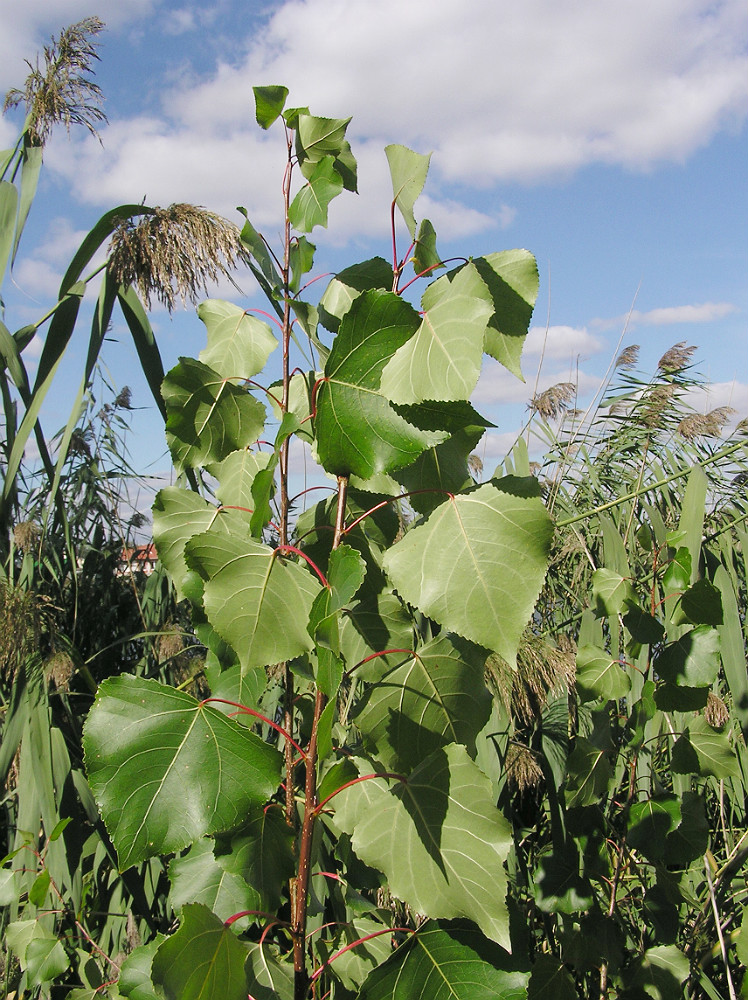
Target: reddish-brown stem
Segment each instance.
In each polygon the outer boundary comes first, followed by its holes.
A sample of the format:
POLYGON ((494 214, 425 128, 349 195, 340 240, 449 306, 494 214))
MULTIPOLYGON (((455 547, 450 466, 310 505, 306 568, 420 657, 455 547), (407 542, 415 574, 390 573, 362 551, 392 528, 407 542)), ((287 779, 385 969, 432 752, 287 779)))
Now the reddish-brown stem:
POLYGON ((269 389, 257 382, 251 379, 244 379, 244 384, 253 386, 261 390, 276 403, 279 408, 282 406, 281 401, 269 389))
MULTIPOLYGON (((290 500, 294 503, 301 498, 310 492, 323 490, 329 492, 336 492, 335 488, 331 486, 315 486, 311 487, 308 487, 297 494, 290 500)), ((310 532, 306 532, 303 537, 306 537, 310 532)), ((317 529, 310 529, 310 531, 313 531, 317 529)))
POLYGON ((225 699, 216 697, 210 697, 203 700, 200 705, 212 702, 217 702, 235 707, 239 711, 235 714, 249 714, 259 719, 264 722, 284 737, 284 739, 304 757, 306 756, 303 750, 294 740, 288 731, 263 714, 240 703, 225 699))
POLYGON ((274 914, 258 910, 243 910, 232 915, 224 921, 224 926, 228 927, 241 918, 247 916, 259 916, 268 918, 274 925, 282 924, 280 925, 291 926, 285 921, 279 920, 274 914))
POLYGON ((330 585, 322 572, 310 557, 293 545, 287 544, 283 545, 279 545, 275 551, 281 554, 292 553, 299 556, 304 559, 316 574, 324 586, 328 589, 330 585))
POLYGON ((459 257, 449 258, 432 265, 417 274, 400 289, 400 294, 404 293, 408 288, 418 280, 426 276, 436 269, 454 261, 462 261, 467 264, 467 258, 459 257))
POLYGON ((374 659, 394 653, 403 653, 418 659, 418 655, 415 651, 402 648, 394 648, 385 650, 371 654, 360 661, 346 671, 344 676, 348 678, 361 666, 374 659))
MULTIPOLYGON (((311 854, 314 825, 317 813, 317 748, 319 721, 326 702, 325 694, 317 687, 315 695, 314 711, 309 745, 305 762, 304 814, 301 831, 297 875, 292 887, 292 933, 294 964, 294 1000, 306 1000, 310 981, 306 968, 306 928, 311 854)), ((338 496, 333 544, 333 551, 340 545, 344 524, 347 495, 348 478, 338 476, 338 496)))
POLYGON ((256 314, 261 315, 267 318, 273 322, 277 326, 282 330, 282 326, 280 322, 276 316, 274 316, 266 311, 259 309, 252 309, 246 311, 256 314))
POLYGON ((310 742, 305 762, 304 816, 301 830, 298 869, 294 887, 293 944, 295 977, 294 1000, 304 1000, 307 994, 309 982, 306 967, 305 944, 309 878, 313 828, 317 805, 316 784, 317 744, 319 718, 324 707, 325 698, 322 692, 317 688, 310 742))
POLYGON ((387 934, 402 933, 413 934, 417 932, 412 928, 403 927, 396 927, 392 928, 385 928, 381 930, 365 936, 347 945, 328 958, 312 975, 310 982, 315 982, 325 969, 329 967, 338 957, 352 949, 374 938, 387 934))
POLYGON ((407 784, 407 777, 399 773, 387 772, 380 772, 360 776, 345 783, 329 795, 321 802, 317 806, 315 812, 319 813, 330 800, 342 791, 359 783, 378 778, 389 778, 400 781, 402 783, 407 784))
POLYGON ((309 287, 316 282, 332 275, 332 272, 326 272, 321 274, 314 277, 304 284, 299 290, 296 297, 300 295, 309 287))
POLYGON ((398 290, 399 273, 398 264, 396 238, 395 213, 396 213, 396 199, 391 202, 391 226, 392 248, 393 272, 394 274, 393 287, 392 291, 397 294, 398 290))
POLYGON ((348 525, 344 530, 344 534, 350 532, 360 523, 378 510, 396 501, 406 499, 411 496, 429 493, 442 493, 454 501, 454 494, 449 491, 436 489, 421 489, 407 492, 380 502, 365 512, 348 525))
POLYGON ((315 381, 312 388, 310 408, 311 411, 309 416, 310 420, 316 418, 316 410, 317 396, 320 385, 330 380, 326 377, 321 377, 315 381))

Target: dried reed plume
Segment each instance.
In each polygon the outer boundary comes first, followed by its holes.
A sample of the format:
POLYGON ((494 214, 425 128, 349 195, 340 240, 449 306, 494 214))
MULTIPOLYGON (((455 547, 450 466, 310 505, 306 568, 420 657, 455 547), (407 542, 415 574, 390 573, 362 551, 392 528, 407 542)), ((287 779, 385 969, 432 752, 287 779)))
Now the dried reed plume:
POLYGON ((530 411, 538 413, 543 419, 556 419, 561 416, 568 407, 569 403, 574 399, 576 392, 576 386, 569 382, 562 382, 551 387, 542 393, 534 395, 529 404, 530 411))
POLYGON ((658 384, 649 390, 643 398, 643 407, 641 413, 641 420, 648 428, 655 428, 661 426, 663 415, 670 409, 675 391, 675 386, 670 384, 658 384))
POLYGON ((130 219, 122 220, 111 239, 109 269, 114 279, 125 286, 135 285, 149 309, 154 296, 172 313, 179 299, 185 305, 189 302, 196 303, 209 285, 223 276, 233 282, 231 272, 239 262, 248 260, 247 252, 240 238, 240 230, 233 223, 201 207, 187 204, 174 204, 166 208, 156 208, 135 222, 130 219))
MULTIPOLYGON (((569 691, 574 683, 576 668, 576 650, 571 642, 559 642, 557 646, 553 646, 527 629, 523 635, 517 654, 517 668, 515 672, 498 654, 491 654, 486 663, 486 681, 508 711, 522 724, 527 724, 538 716, 548 700, 569 691)), ((558 636, 562 641, 566 636, 558 636)))
POLYGON ((716 695, 711 691, 709 691, 706 705, 704 713, 705 719, 712 728, 720 729, 725 725, 729 718, 729 712, 723 700, 716 695))
POLYGON ((638 362, 640 346, 635 344, 628 346, 622 350, 616 359, 615 364, 615 368, 634 368, 638 362))
POLYGON ((672 346, 661 358, 658 364, 658 369, 662 371, 668 372, 681 370, 689 365, 693 354, 698 349, 694 346, 687 346, 687 341, 681 341, 672 346))
POLYGON ((706 436, 716 437, 720 435, 724 426, 735 411, 733 407, 725 406, 714 409, 705 415, 693 414, 683 419, 678 425, 677 431, 687 440, 692 440, 697 437, 706 436))
POLYGON ((505 760, 505 772, 507 780, 514 788, 521 792, 537 787, 541 783, 543 776, 542 770, 532 750, 524 744, 512 742, 508 748, 505 760))
POLYGON ((13 539, 14 543, 21 552, 30 552, 37 544, 41 535, 41 529, 34 521, 20 521, 13 527, 13 539))
POLYGON ((24 103, 27 111, 27 135, 32 146, 44 146, 54 126, 58 123, 64 124, 69 134, 71 125, 83 125, 90 133, 98 138, 97 126, 108 121, 100 106, 103 99, 101 88, 86 76, 92 73, 91 62, 97 58, 95 37, 103 30, 104 24, 98 17, 88 17, 65 29, 44 48, 44 66, 40 68, 38 56, 34 66, 26 59, 30 71, 23 90, 11 89, 5 97, 3 112, 24 103))

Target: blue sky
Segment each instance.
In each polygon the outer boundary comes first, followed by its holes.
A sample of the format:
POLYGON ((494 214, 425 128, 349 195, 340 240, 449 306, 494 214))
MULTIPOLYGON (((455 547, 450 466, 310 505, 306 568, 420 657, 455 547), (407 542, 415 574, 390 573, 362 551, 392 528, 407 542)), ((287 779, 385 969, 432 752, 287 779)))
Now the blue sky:
MULTIPOLYGON (((348 133, 359 162, 360 196, 343 195, 332 207, 329 233, 316 229, 318 271, 330 271, 388 250, 389 181, 383 146, 394 141, 433 155, 429 182, 415 214, 433 220, 444 257, 526 246, 537 255, 541 277, 540 295, 523 361, 526 384, 488 364, 477 389, 477 405, 499 425, 485 447, 496 462, 524 418, 545 339, 541 389, 559 381, 578 381, 581 403, 590 399, 615 352, 631 310, 622 345, 639 343, 643 369, 652 371, 660 356, 677 340, 697 345, 699 368, 715 385, 696 407, 734 406, 737 420, 748 415, 748 7, 743 0, 524 0, 295 0, 291 2, 114 0, 0 0, 0 91, 23 84, 24 64, 60 28, 93 13, 105 20, 96 79, 107 97, 103 146, 84 133, 55 136, 45 154, 46 171, 11 287, 5 288, 7 326, 14 330, 38 317, 52 303, 60 277, 84 234, 104 211, 124 202, 195 202, 241 223, 234 207, 245 204, 256 227, 271 237, 278 229, 282 136, 260 133, 253 121, 252 85, 282 83, 291 88, 290 103, 309 105, 314 114, 354 118, 348 133)), ((118 385, 131 384, 137 404, 133 453, 158 473, 167 470, 162 433, 123 330, 117 323, 104 356, 118 385)), ((166 366, 202 348, 203 329, 191 308, 171 318, 160 308, 152 316, 166 366)), ((48 432, 63 424, 86 342, 85 327, 44 416, 48 432)), ((227 284, 214 294, 260 306, 250 279, 242 279, 243 300, 227 284)), ((0 121, 0 144, 11 145, 19 122, 17 114, 0 121)), ((31 370, 41 345, 36 341, 25 355, 31 370)))

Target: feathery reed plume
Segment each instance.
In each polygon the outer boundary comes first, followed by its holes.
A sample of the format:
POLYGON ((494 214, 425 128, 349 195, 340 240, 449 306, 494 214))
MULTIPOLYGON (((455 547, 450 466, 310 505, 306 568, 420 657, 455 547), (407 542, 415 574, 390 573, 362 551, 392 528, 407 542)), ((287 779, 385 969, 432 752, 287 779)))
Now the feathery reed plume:
POLYGON ((521 792, 537 787, 541 783, 543 776, 542 770, 532 750, 524 744, 510 743, 505 760, 505 770, 507 781, 515 788, 521 792))
POLYGON ((569 382, 562 382, 550 387, 542 393, 534 395, 529 404, 530 411, 538 413, 543 419, 556 419, 563 414, 574 397, 576 392, 576 386, 569 382))
POLYGON ((60 121, 70 133, 71 125, 81 124, 93 135, 99 138, 97 126, 108 121, 100 106, 103 99, 101 88, 87 77, 94 72, 91 67, 92 60, 97 59, 95 36, 104 29, 104 24, 98 17, 88 17, 61 31, 58 38, 53 37, 50 45, 44 47, 44 66, 40 68, 38 56, 35 65, 25 60, 30 71, 23 90, 13 88, 6 95, 2 113, 23 103, 27 113, 27 133, 30 144, 44 147, 54 126, 60 121))
POLYGON ((224 276, 234 283, 230 273, 239 262, 248 260, 247 252, 240 238, 240 230, 233 223, 201 207, 187 204, 174 204, 166 208, 157 208, 137 221, 123 220, 113 234, 110 246, 109 272, 119 284, 136 286, 149 309, 154 296, 172 313, 179 299, 185 305, 189 302, 196 303, 209 284, 224 276))
POLYGON ((671 405, 675 392, 675 386, 670 384, 658 384, 648 391, 643 399, 643 408, 641 412, 641 419, 645 426, 653 429, 662 425, 662 418, 671 405))
POLYGON ((614 366, 616 368, 624 368, 628 369, 633 368, 637 365, 639 356, 640 346, 633 343, 622 350, 616 359, 614 366))
POLYGON ((523 634, 517 655, 517 667, 515 671, 497 654, 492 654, 486 662, 486 680, 490 689, 498 696, 506 711, 510 713, 522 724, 527 724, 537 717, 544 707, 548 699, 569 691, 573 685, 576 671, 576 650, 572 643, 560 642, 564 648, 553 646, 527 628, 523 634))
POLYGON ((16 523, 13 529, 13 540, 18 549, 24 553, 32 550, 38 542, 41 535, 41 529, 35 522, 27 520, 16 523))
POLYGON ((714 409, 706 414, 693 414, 680 421, 677 428, 678 432, 687 440, 692 440, 697 437, 708 436, 714 437, 719 436, 724 426, 735 411, 733 407, 725 406, 714 409))
POLYGON ((690 363, 693 353, 698 349, 694 346, 687 346, 687 341, 681 341, 670 347, 661 358, 658 363, 658 369, 665 372, 677 371, 687 367, 690 363))

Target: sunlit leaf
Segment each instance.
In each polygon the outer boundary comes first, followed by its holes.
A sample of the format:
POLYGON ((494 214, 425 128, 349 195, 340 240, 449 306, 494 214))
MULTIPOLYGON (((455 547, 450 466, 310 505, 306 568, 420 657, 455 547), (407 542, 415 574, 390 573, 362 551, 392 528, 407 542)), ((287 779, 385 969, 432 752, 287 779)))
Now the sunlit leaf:
POLYGON ((176 487, 166 487, 157 493, 153 506, 153 535, 160 559, 170 574, 180 600, 187 596, 183 589, 186 579, 191 572, 184 559, 184 548, 187 541, 195 534, 207 529, 217 522, 221 525, 220 516, 216 508, 193 491, 176 487))
POLYGON ((117 852, 122 870, 152 855, 179 850, 206 834, 238 825, 252 804, 266 801, 279 783, 281 757, 278 751, 226 716, 186 694, 151 680, 124 675, 106 679, 100 686, 85 726, 83 742, 89 783, 117 852))
POLYGON ((422 275, 427 272, 443 266, 436 244, 436 233, 430 220, 424 219, 419 225, 412 256, 413 269, 417 275, 422 275))
POLYGON ((332 157, 336 172, 341 176, 345 189, 354 193, 357 189, 357 173, 356 162, 345 136, 350 119, 335 119, 312 116, 307 113, 300 113, 296 121, 296 152, 302 174, 308 179, 313 175, 316 164, 327 157, 332 157))
POLYGON ((207 329, 207 345, 198 356, 200 361, 224 378, 233 379, 247 379, 262 371, 271 353, 278 345, 278 341, 267 324, 240 307, 230 302, 218 299, 209 299, 198 305, 197 312, 207 329))
POLYGON ((687 632, 675 641, 665 646, 654 661, 654 667, 657 674, 669 683, 693 687, 709 687, 714 683, 720 666, 720 637, 717 629, 707 625, 701 625, 687 632))
POLYGON ((475 751, 475 737, 489 719, 492 699, 483 681, 485 652, 456 637, 443 633, 417 650, 417 655, 406 659, 401 665, 383 675, 365 694, 355 720, 373 754, 388 768, 408 771, 437 748, 452 743, 463 743, 472 755, 475 751))
POLYGON ((494 797, 491 782, 470 759, 464 747, 453 744, 428 756, 403 782, 382 778, 362 781, 339 793, 335 798, 335 823, 352 836, 353 847, 361 861, 384 872, 393 895, 408 903, 414 910, 432 917, 466 917, 476 922, 487 936, 509 949, 509 919, 505 902, 507 884, 504 864, 512 843, 510 826, 493 804, 494 797))
POLYGON ((313 648, 306 626, 313 601, 321 585, 306 569, 280 556, 277 551, 257 541, 234 535, 227 537, 212 529, 192 538, 185 547, 187 563, 204 579, 204 605, 211 624, 236 652, 243 670, 274 663, 300 655, 313 648))
MULTIPOLYGON (((188 903, 203 903, 223 921, 240 911, 262 909, 260 894, 239 875, 224 869, 217 861, 214 855, 214 841, 206 837, 194 844, 186 854, 174 859, 169 866, 169 876, 171 884, 170 901, 176 911, 188 903)), ((245 929, 249 918, 241 918, 236 929, 245 929)))
POLYGON ((446 494, 459 492, 475 484, 469 472, 468 459, 485 433, 484 427, 469 427, 455 432, 444 442, 426 450, 410 465, 395 472, 393 476, 410 494, 408 501, 415 511, 422 514, 429 514, 444 501, 446 494))
POLYGON ((162 987, 167 1000, 247 1000, 247 980, 244 969, 248 954, 247 949, 230 929, 226 928, 220 919, 202 904, 194 903, 183 906, 179 930, 162 943, 158 949, 152 963, 152 981, 162 987))
POLYGON ((379 256, 369 260, 355 264, 339 272, 329 283, 319 302, 319 318, 326 328, 334 332, 338 331, 340 322, 358 296, 365 291, 378 289, 391 291, 394 280, 392 266, 379 256))
POLYGON ((411 337, 419 325, 418 315, 408 303, 393 293, 381 291, 363 292, 353 303, 343 319, 325 368, 325 380, 318 390, 316 428, 318 458, 327 471, 337 475, 356 475, 365 480, 379 472, 388 472, 410 463, 426 448, 444 438, 444 433, 420 431, 397 414, 379 387, 382 370, 397 349, 411 337))
POLYGON ((431 154, 425 155, 419 154, 402 145, 392 144, 385 147, 385 152, 388 161, 392 182, 394 200, 402 215, 412 239, 416 238, 416 224, 413 212, 413 206, 423 189, 428 171, 431 154))
POLYGON ((284 886, 295 872, 293 847, 294 833, 278 808, 263 808, 252 813, 239 832, 232 836, 217 835, 214 853, 216 862, 223 871, 237 876, 247 883, 259 894, 262 910, 274 912, 280 904, 284 886))
POLYGON ((260 127, 266 130, 276 121, 283 111, 288 94, 288 90, 285 86, 270 85, 252 87, 255 99, 256 120, 260 127))
POLYGON ((618 614, 622 611, 629 601, 635 602, 636 597, 631 582, 615 572, 606 568, 601 568, 594 571, 592 575, 592 596, 594 609, 599 616, 606 616, 618 614))
POLYGON ((289 206, 289 220, 294 229, 303 233, 309 233, 317 226, 327 226, 329 204, 343 189, 343 179, 335 168, 333 157, 329 155, 318 162, 309 176, 307 184, 302 187, 289 206))
POLYGON ((414 336, 401 346, 383 370, 380 390, 394 403, 410 403, 428 400, 468 400, 477 384, 483 353, 484 332, 493 307, 485 300, 485 286, 475 267, 471 263, 452 273, 443 276, 429 285, 422 298, 422 321, 414 336))
POLYGON ((400 596, 448 629, 494 651, 513 664, 517 648, 545 576, 553 525, 540 499, 521 495, 523 480, 505 483, 501 480, 484 485, 467 494, 448 499, 437 508, 424 523, 411 530, 384 555, 384 568, 400 596), (502 484, 515 491, 502 490, 502 484))
POLYGON ((487 288, 495 312, 489 322, 485 338, 485 351, 521 379, 520 359, 524 343, 528 332, 538 292, 539 282, 537 263, 533 255, 523 248, 498 252, 474 259, 473 262, 487 288))
POLYGON ((167 410, 166 437, 175 464, 181 467, 194 467, 220 461, 236 450, 241 449, 255 442, 263 429, 266 417, 265 406, 245 390, 234 385, 200 362, 189 358, 182 358, 179 364, 169 372, 164 380, 162 390, 167 410))
POLYGON ((631 681, 619 662, 603 649, 594 646, 584 645, 577 650, 577 661, 576 684, 581 696, 584 701, 600 698, 617 700, 627 694, 631 687, 631 681))

